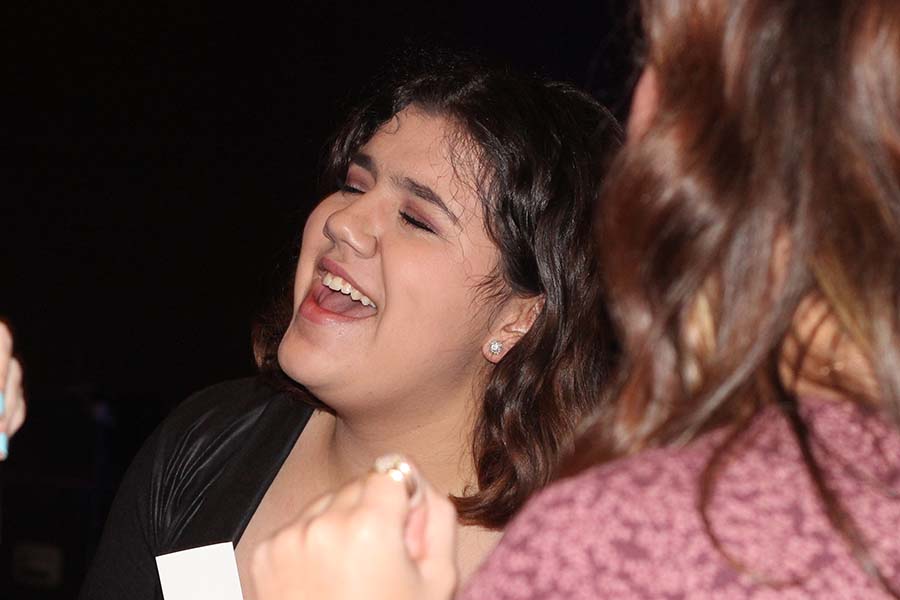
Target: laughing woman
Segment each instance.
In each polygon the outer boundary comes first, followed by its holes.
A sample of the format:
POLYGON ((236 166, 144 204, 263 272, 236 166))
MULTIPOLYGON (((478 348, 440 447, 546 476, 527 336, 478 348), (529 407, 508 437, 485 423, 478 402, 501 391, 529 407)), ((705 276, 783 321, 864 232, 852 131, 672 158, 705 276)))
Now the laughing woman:
POLYGON ((620 141, 614 118, 588 96, 565 85, 516 76, 457 61, 441 61, 387 86, 352 114, 333 145, 325 181, 336 182, 306 222, 296 270, 291 317, 259 330, 254 346, 263 377, 216 385, 188 400, 153 434, 133 463, 119 491, 81 597, 85 598, 161 598, 154 556, 223 541, 234 542, 242 581, 257 543, 290 521, 310 500, 367 471, 375 458, 389 450, 410 455, 438 490, 452 499, 459 513, 457 553, 463 574, 470 573, 496 542, 504 525, 531 494, 550 480, 579 420, 596 406, 614 351, 599 288, 590 214, 606 162, 620 141))

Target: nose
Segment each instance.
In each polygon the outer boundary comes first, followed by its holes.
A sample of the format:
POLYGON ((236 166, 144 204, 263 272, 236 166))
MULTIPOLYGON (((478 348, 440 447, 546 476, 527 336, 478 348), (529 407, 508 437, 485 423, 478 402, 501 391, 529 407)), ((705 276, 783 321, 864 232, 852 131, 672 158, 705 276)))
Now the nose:
POLYGON ((370 258, 375 255, 377 248, 377 238, 374 217, 363 205, 372 204, 364 202, 361 198, 335 211, 328 216, 323 227, 323 232, 325 236, 337 245, 345 246, 358 256, 364 258, 370 258))

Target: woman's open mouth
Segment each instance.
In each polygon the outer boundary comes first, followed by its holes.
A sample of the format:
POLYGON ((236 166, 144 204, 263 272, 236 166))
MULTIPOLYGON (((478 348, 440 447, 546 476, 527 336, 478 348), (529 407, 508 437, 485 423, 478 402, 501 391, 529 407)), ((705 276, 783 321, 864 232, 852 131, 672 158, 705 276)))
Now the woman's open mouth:
POLYGON ((336 275, 324 270, 320 282, 314 283, 301 306, 301 312, 308 318, 315 321, 337 317, 345 319, 362 319, 374 316, 377 312, 377 308, 373 301, 341 276, 336 275))
POLYGON ((315 300, 321 308, 333 313, 354 318, 364 318, 376 314, 377 308, 370 298, 358 290, 349 282, 338 276, 326 271, 322 278, 322 285, 314 291, 315 300))

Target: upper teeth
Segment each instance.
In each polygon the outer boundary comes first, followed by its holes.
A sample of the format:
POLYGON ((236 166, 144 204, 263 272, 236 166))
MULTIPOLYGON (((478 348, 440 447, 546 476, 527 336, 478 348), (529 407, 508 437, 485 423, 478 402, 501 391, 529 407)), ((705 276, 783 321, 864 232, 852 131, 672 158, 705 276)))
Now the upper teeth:
POLYGON ((365 306, 370 306, 376 309, 376 305, 365 295, 355 288, 348 282, 339 277, 325 271, 322 281, 324 285, 332 290, 350 296, 352 300, 361 302, 365 306))

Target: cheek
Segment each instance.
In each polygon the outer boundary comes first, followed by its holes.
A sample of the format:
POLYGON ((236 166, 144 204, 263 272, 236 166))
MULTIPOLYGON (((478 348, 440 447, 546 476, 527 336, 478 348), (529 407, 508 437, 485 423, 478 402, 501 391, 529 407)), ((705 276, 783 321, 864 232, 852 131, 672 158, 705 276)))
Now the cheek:
POLYGON ((485 272, 473 272, 474 266, 456 256, 450 261, 447 256, 431 256, 421 253, 413 260, 406 261, 396 270, 403 280, 395 282, 406 290, 407 304, 403 311, 403 318, 414 324, 409 331, 444 331, 438 337, 469 336, 480 316, 479 306, 483 303, 479 286, 485 280, 485 272))
POLYGON ((297 308, 304 297, 315 268, 315 262, 322 248, 329 243, 323 232, 324 225, 330 212, 322 201, 311 214, 304 226, 295 277, 294 288, 294 307, 297 308))

